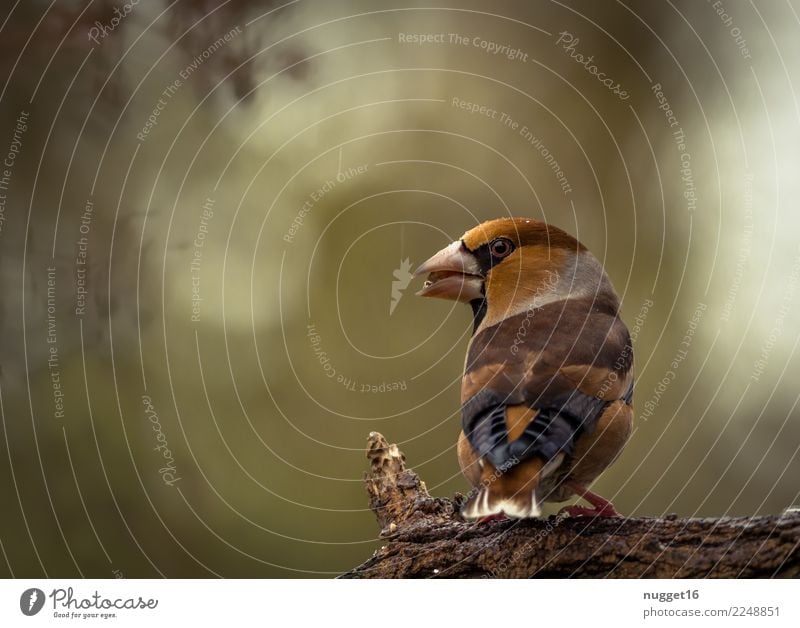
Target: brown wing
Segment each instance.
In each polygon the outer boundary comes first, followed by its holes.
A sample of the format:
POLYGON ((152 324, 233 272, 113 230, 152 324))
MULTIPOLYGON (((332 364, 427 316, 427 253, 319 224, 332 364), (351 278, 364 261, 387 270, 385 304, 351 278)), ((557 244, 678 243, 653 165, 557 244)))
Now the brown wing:
POLYGON ((496 468, 507 468, 511 461, 537 457, 547 462, 560 453, 571 455, 577 436, 584 432, 591 433, 604 409, 610 402, 630 395, 632 391, 632 350, 628 331, 613 309, 601 306, 589 299, 567 299, 516 315, 480 332, 471 342, 462 387, 462 426, 466 436, 479 458, 485 458, 496 468), (537 416, 517 438, 509 438, 506 417, 506 407, 520 405, 537 410, 537 416))

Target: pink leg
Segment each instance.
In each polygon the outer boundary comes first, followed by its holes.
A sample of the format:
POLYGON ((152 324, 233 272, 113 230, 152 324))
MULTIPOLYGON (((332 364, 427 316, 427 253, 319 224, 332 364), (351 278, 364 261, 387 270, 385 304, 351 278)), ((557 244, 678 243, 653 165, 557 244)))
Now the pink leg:
POLYGON ((505 514, 501 513, 490 515, 478 518, 476 523, 484 523, 494 521, 504 521, 508 519, 505 514))
POLYGON ((566 482, 565 486, 587 501, 592 504, 593 508, 589 508, 577 505, 567 506, 561 509, 559 513, 565 512, 572 517, 586 516, 599 517, 618 517, 623 516, 614 507, 611 502, 581 486, 571 482, 566 482))

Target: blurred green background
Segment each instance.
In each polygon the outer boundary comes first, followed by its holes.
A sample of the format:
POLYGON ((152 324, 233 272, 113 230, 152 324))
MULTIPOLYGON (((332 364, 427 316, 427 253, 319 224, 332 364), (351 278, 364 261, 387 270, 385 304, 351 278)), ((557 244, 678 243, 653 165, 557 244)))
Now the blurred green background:
POLYGON ((711 516, 775 513, 798 503, 798 371, 800 246, 798 241, 800 24, 796 2, 375 2, 365 1, 88 3, 59 0, 5 4, 0 13, 0 156, 10 155, 0 206, 0 395, 3 429, 0 438, 0 576, 330 577, 367 559, 380 542, 362 483, 365 437, 374 429, 398 444, 434 495, 467 490, 456 463, 459 381, 472 321, 467 307, 413 297, 420 280, 411 282, 392 307, 392 282, 478 222, 506 214, 550 221, 575 235, 601 259, 623 300, 623 317, 634 335, 637 373, 635 434, 620 460, 594 485, 626 514, 711 516))

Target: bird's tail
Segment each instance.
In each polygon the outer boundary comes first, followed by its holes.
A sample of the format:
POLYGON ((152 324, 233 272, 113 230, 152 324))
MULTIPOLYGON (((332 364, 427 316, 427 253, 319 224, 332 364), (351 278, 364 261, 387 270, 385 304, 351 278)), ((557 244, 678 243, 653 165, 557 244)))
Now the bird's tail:
POLYGON ((537 458, 518 463, 504 472, 493 468, 485 460, 481 483, 473 489, 472 493, 464 504, 461 511, 464 518, 472 520, 501 515, 513 518, 533 518, 541 515, 541 504, 537 496, 537 490, 540 480, 553 472, 561 462, 564 455, 560 455, 548 464, 537 458))
POLYGON ((504 515, 511 518, 530 518, 539 516, 541 512, 540 506, 536 499, 535 491, 527 491, 523 493, 510 496, 501 495, 489 487, 479 487, 467 501, 462 508, 462 516, 466 519, 473 520, 500 515, 504 515))

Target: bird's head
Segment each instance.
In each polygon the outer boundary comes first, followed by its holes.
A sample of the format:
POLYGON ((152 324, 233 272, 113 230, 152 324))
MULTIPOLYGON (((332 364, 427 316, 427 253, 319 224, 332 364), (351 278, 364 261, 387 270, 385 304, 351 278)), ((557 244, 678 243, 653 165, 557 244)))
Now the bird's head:
POLYGON ((472 305, 476 319, 476 330, 483 320, 488 327, 509 316, 561 299, 592 294, 614 302, 614 309, 618 306, 617 297, 598 261, 581 243, 561 229, 533 219, 515 218, 500 218, 480 224, 430 258, 415 271, 415 275, 427 274, 428 278, 418 295, 460 301, 472 305))

